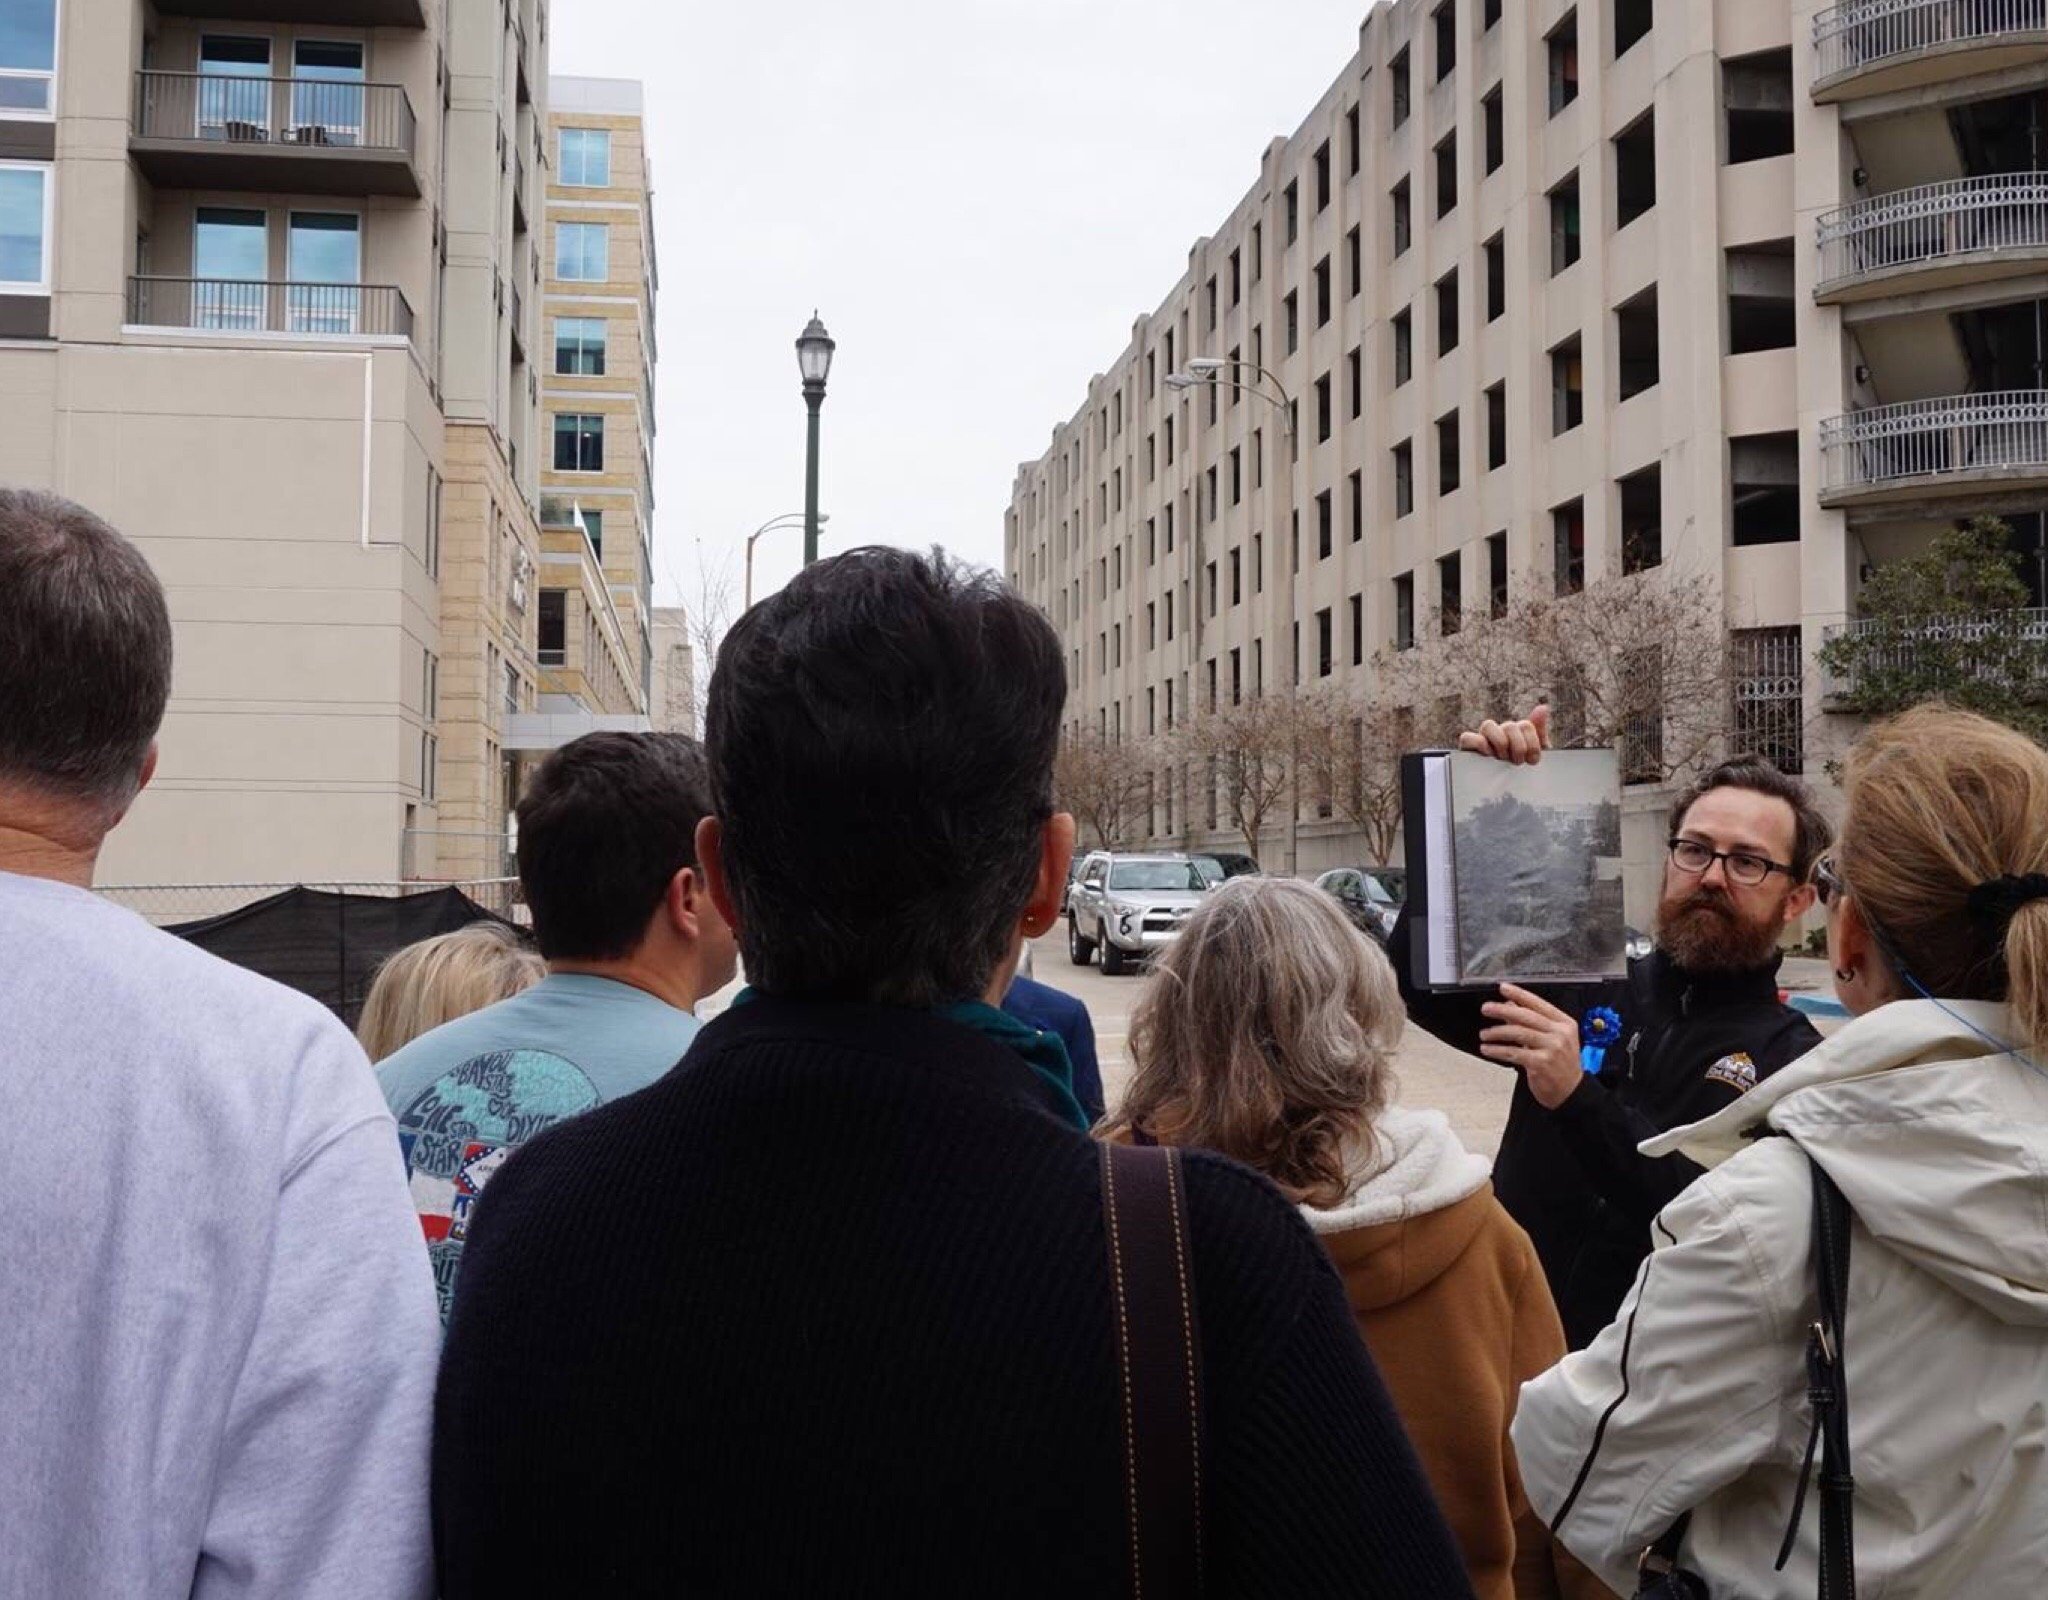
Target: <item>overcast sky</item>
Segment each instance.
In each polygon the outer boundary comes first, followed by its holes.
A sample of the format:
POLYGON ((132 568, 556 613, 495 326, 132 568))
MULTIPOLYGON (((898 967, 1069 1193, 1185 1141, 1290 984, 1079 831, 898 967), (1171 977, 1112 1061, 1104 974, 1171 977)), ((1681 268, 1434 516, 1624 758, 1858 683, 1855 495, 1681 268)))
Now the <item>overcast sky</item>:
MULTIPOLYGON (((873 542, 945 547, 988 565, 1000 564, 1002 519, 1017 463, 1044 453, 1050 434, 1184 270, 1189 246, 1223 219, 1255 178, 1266 141, 1291 132, 1352 54, 1368 0, 842 0, 756 0, 731 6, 658 0, 557 0, 551 62, 556 73, 642 78, 646 82, 660 263, 656 545, 658 602, 695 597, 700 544, 712 564, 770 516, 802 509, 804 416, 793 344, 815 306, 839 344, 824 411, 821 496, 826 550, 873 542)), ((757 545, 756 598, 787 579, 800 559, 800 533, 771 533, 757 545)))

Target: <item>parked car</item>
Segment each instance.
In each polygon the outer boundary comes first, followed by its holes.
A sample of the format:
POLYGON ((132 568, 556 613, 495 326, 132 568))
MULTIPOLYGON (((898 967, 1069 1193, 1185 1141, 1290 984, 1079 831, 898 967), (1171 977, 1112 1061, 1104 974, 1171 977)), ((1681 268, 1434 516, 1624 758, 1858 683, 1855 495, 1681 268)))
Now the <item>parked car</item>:
POLYGON ((1352 924, 1384 946, 1390 936, 1399 912, 1400 900, 1383 880, 1384 869, 1341 867, 1324 872, 1316 881, 1316 887, 1333 896, 1352 924))
POLYGON ((1068 898, 1069 955, 1075 966, 1089 965, 1099 955, 1103 973, 1116 976, 1170 941, 1213 882, 1197 857, 1177 852, 1126 854, 1100 851, 1089 854, 1068 898))
POLYGON ((1216 882, 1240 876, 1258 874, 1263 870, 1257 860, 1249 855, 1238 853, 1203 852, 1196 859, 1200 862, 1213 866, 1215 870, 1212 876, 1216 882))
POLYGON ((1060 905, 1060 914, 1065 915, 1068 910, 1074 886, 1079 879, 1087 860, 1086 853, 1076 852, 1071 859, 1060 905))

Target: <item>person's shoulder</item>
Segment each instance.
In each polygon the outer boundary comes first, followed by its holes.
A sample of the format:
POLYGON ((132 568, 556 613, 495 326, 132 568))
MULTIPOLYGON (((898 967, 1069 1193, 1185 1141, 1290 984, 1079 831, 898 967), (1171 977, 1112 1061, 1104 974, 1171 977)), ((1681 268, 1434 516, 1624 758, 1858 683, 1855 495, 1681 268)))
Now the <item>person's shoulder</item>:
POLYGON ((1265 1176, 1223 1155, 1185 1148, 1180 1154, 1188 1195, 1189 1225, 1198 1255, 1205 1255, 1224 1270, 1269 1283, 1296 1277, 1304 1280, 1335 1275, 1335 1268, 1300 1211, 1265 1176))
POLYGON ((1006 998, 1004 1008, 1017 1015, 1059 1022, 1087 1017, 1087 1008, 1080 999, 1036 980, 1020 976, 1014 982, 1006 998))

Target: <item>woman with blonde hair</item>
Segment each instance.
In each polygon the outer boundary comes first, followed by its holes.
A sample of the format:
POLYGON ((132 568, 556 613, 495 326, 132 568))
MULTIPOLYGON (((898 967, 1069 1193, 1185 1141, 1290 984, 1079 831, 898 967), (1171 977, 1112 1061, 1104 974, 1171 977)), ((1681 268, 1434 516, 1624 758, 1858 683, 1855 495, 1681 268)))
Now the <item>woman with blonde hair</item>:
POLYGON ((402 947, 384 960, 373 979, 358 1022, 357 1035, 372 1063, 380 1062, 417 1037, 457 1017, 464 1016, 524 991, 546 975, 546 964, 536 949, 514 928, 501 923, 482 921, 402 947))
POLYGON ((1607 1593, 1566 1558, 1557 1566, 1545 1529, 1531 1517, 1508 1446, 1507 1429, 1518 1385, 1565 1354, 1563 1330, 1530 1241, 1493 1197, 1487 1161, 1463 1149, 1442 1114, 1393 1107, 1391 1057, 1404 1028, 1403 1007, 1389 962, 1319 889, 1291 880, 1243 876, 1214 888, 1161 956, 1131 1019, 1129 1041, 1136 1075, 1105 1137, 1207 1148, 1256 1167, 1299 1206, 1341 1275, 1358 1325, 1414 1443, 1481 1600, 1607 1593))
POLYGON ((1655 1248, 1614 1326, 1524 1391, 1513 1435, 1531 1497, 1565 1544, 1616 1583, 1629 1577, 1645 1547, 1719 1596, 1792 1597, 1845 1593, 1844 1580, 1892 1598, 2040 1594, 2048 1567, 2048 752, 2017 732, 1964 712, 1924 706, 1868 732, 1848 757, 1840 845, 1815 865, 1838 996, 1856 1020, 1713 1117, 1646 1142, 1650 1156, 1679 1150, 1712 1168, 1656 1219, 1655 1248))

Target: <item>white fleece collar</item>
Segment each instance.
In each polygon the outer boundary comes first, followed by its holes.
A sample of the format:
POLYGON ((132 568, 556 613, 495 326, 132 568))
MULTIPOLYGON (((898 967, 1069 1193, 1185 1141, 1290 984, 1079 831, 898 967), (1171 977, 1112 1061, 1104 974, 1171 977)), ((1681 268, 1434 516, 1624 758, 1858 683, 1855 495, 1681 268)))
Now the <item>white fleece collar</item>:
POLYGON ((1445 1209, 1481 1190, 1490 1178, 1490 1162, 1464 1148, 1443 1112, 1391 1106, 1375 1117, 1353 1156, 1350 1191, 1342 1202, 1328 1209, 1301 1208, 1312 1228, 1321 1235, 1402 1220, 1445 1209))

